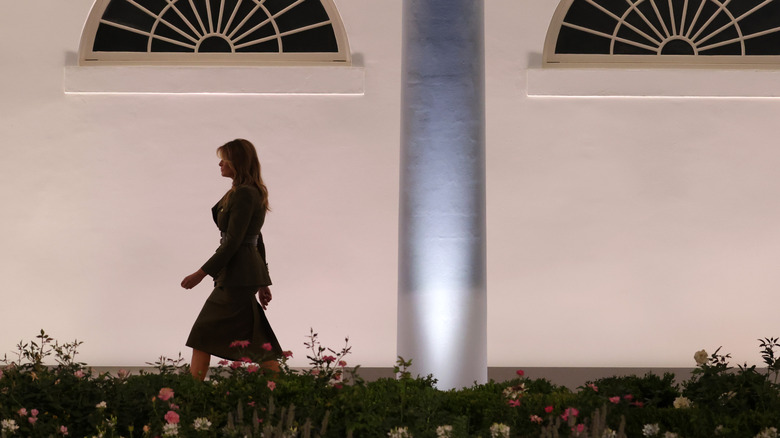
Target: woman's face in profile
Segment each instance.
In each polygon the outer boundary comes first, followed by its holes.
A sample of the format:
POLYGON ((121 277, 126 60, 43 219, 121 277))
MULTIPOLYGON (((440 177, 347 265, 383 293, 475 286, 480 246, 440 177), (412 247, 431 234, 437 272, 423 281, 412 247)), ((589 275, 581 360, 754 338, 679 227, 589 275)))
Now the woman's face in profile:
POLYGON ((233 171, 228 162, 223 159, 219 160, 219 164, 221 171, 221 175, 224 177, 232 178, 235 176, 233 171))

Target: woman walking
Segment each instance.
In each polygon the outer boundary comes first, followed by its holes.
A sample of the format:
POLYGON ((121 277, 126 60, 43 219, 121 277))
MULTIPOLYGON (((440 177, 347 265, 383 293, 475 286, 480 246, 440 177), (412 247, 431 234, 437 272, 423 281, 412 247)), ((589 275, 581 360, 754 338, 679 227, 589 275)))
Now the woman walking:
POLYGON ((254 146, 248 140, 236 139, 218 148, 217 153, 222 176, 233 179, 231 188, 212 209, 212 216, 221 233, 220 244, 215 253, 195 272, 185 277, 181 284, 184 289, 192 289, 208 275, 214 278, 214 289, 204 305, 193 326, 186 344, 193 349, 191 370, 192 376, 202 381, 207 373, 212 355, 231 360, 238 360, 243 357, 263 358, 265 367, 279 369, 275 359, 282 357, 282 350, 263 311, 272 298, 270 288, 271 282, 266 263, 264 244, 260 232, 268 209, 268 192, 262 180, 260 164, 254 146))

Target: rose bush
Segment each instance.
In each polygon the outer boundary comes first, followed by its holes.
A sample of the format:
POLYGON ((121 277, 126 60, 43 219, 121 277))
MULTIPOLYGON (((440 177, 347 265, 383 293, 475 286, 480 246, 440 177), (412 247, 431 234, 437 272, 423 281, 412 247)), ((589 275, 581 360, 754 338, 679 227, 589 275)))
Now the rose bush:
MULTIPOLYGON (((16 360, 4 359, 0 381, 0 435, 4 437, 232 437, 237 436, 364 437, 413 436, 420 438, 477 436, 526 437, 550 436, 603 438, 648 437, 714 438, 773 437, 780 423, 780 392, 770 372, 762 373, 750 366, 732 368, 718 350, 702 364, 703 350, 693 355, 697 366, 690 380, 678 385, 672 375, 610 377, 586 383, 575 392, 518 371, 515 378, 506 382, 490 382, 455 391, 439 391, 433 376, 413 377, 408 369, 412 361, 399 358, 396 369, 398 377, 365 382, 354 369, 347 369, 344 358, 350 351, 348 344, 338 351, 321 346, 312 330, 306 345, 311 366, 302 370, 290 369, 282 357, 279 372, 262 368, 265 357, 248 357, 236 362, 221 361, 211 370, 207 382, 194 381, 182 359, 161 358, 152 364, 156 371, 134 375, 123 370, 115 376, 97 373, 75 361, 77 342, 61 345, 42 332, 35 342, 20 343, 16 360), (48 357, 58 365, 43 365, 48 357)), ((774 340, 768 337, 762 345, 765 362, 775 364, 774 340)), ((245 341, 236 341, 233 346, 240 350, 250 345, 245 341)))

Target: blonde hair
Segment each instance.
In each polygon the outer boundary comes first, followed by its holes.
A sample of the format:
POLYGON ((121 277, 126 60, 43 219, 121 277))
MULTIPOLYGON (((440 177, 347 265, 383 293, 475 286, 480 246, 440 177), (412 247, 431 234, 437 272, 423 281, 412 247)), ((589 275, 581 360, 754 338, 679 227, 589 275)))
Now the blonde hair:
POLYGON ((268 191, 261 177, 261 168, 255 148, 252 143, 244 139, 235 139, 217 148, 217 156, 226 162, 234 174, 232 187, 225 199, 226 204, 230 195, 238 186, 245 185, 249 185, 257 187, 261 195, 261 202, 262 206, 266 211, 270 211, 268 200, 268 191))

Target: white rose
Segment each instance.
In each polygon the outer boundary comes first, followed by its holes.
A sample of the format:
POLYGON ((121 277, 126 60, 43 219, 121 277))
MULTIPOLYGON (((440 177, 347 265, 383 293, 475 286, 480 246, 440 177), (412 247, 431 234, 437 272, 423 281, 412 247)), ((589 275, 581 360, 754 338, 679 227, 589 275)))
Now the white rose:
POLYGON ((657 423, 655 424, 645 424, 643 428, 643 435, 646 437, 651 438, 649 437, 654 437, 660 432, 660 428, 658 424, 657 423))
POLYGON ((676 398, 673 403, 674 407, 679 409, 686 408, 690 408, 692 404, 690 400, 685 397, 680 396, 676 398))
POLYGON ((708 361, 708 353, 704 350, 699 350, 701 351, 697 351, 694 355, 694 358, 698 366, 699 365, 703 365, 707 363, 708 361))

